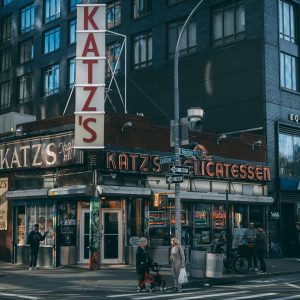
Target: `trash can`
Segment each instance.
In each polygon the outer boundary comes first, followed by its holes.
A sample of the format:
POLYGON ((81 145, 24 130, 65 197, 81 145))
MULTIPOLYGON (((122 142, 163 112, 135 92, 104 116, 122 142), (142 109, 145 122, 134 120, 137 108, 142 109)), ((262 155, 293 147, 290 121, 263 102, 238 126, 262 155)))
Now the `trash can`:
POLYGON ((202 251, 193 249, 191 250, 190 265, 190 275, 191 277, 200 278, 205 278, 206 264, 206 257, 207 251, 202 251))
POLYGON ((211 278, 222 278, 223 274, 223 258, 222 254, 207 253, 206 256, 206 277, 211 278))

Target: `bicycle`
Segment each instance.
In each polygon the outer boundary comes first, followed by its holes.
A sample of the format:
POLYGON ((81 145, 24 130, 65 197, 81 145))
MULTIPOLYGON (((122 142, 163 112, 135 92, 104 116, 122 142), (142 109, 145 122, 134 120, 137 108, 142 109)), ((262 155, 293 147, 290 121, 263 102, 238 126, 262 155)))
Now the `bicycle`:
POLYGON ((239 246, 238 248, 232 249, 231 249, 229 253, 229 257, 227 259, 226 254, 224 248, 225 244, 223 243, 215 243, 213 246, 212 252, 215 253, 224 255, 223 256, 223 263, 225 268, 229 267, 229 269, 233 270, 237 273, 242 274, 246 274, 249 270, 249 262, 247 256, 243 254, 243 246, 239 246))

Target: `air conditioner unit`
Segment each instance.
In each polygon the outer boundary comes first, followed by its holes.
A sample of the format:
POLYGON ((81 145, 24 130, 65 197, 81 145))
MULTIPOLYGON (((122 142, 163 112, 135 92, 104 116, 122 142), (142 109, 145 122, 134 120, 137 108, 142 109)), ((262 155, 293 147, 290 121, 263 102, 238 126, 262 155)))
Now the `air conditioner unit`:
POLYGON ((36 117, 32 115, 24 114, 15 112, 12 112, 8 113, 0 115, 0 134, 11 132, 13 132, 17 129, 17 125, 29 122, 36 121, 36 117))

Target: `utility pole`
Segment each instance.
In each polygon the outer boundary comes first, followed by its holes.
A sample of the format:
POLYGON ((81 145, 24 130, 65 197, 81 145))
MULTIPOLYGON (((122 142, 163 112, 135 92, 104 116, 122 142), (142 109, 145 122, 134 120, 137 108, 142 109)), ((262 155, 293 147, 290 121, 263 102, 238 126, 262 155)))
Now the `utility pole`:
MULTIPOLYGON (((178 71, 179 54, 180 45, 182 38, 184 32, 191 18, 194 14, 197 9, 201 4, 205 0, 201 0, 194 8, 186 20, 179 34, 176 46, 174 61, 174 130, 175 152, 175 164, 179 166, 181 165, 180 152, 180 134, 179 136, 180 128, 180 118, 179 95, 178 71)), ((180 183, 175 183, 175 216, 176 220, 175 235, 181 244, 181 208, 180 187, 180 183)))

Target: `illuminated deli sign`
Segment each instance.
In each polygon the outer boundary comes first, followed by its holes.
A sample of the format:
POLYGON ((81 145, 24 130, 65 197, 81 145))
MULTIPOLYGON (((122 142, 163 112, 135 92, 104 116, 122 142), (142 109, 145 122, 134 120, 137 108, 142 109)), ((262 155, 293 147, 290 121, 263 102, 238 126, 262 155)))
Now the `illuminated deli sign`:
POLYGON ((85 4, 81 5, 77 5, 77 31, 76 35, 77 39, 76 54, 76 85, 75 124, 75 147, 81 149, 95 149, 104 147, 104 106, 105 76, 105 32, 106 20, 105 5, 101 4, 85 4))
POLYGON ((70 133, 59 134, 48 136, 44 136, 28 139, 24 139, 12 142, 2 143, 0 145, 0 170, 27 168, 42 168, 62 166, 82 162, 81 153, 80 151, 74 149, 74 134, 70 132, 70 133))
MULTIPOLYGON (((182 161, 182 165, 191 167, 194 177, 207 177, 214 178, 237 179, 244 180, 267 181, 271 181, 270 168, 265 166, 250 164, 231 163, 192 159, 187 159, 182 161)), ((159 165, 160 157, 158 156, 146 154, 132 153, 106 152, 106 169, 121 171, 129 171, 141 173, 164 173, 168 171, 168 165, 159 165)))

